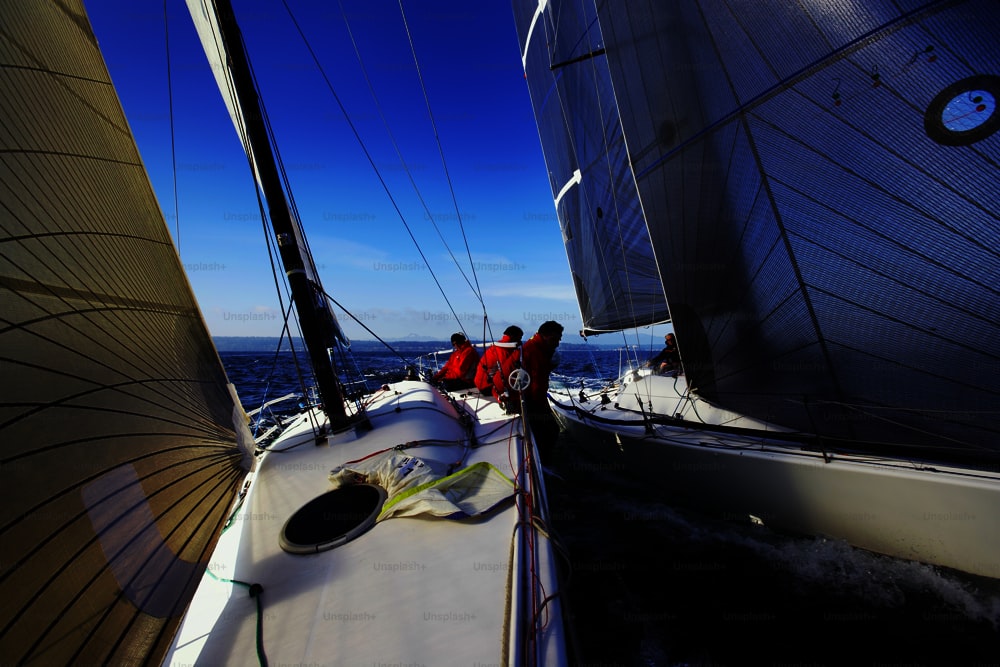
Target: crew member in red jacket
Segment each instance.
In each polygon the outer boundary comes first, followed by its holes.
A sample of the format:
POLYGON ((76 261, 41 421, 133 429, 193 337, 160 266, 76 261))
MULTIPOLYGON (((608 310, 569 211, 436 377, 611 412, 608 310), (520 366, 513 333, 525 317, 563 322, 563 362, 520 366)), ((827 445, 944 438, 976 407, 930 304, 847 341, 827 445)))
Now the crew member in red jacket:
POLYGON ((540 325, 537 332, 522 346, 521 359, 522 367, 530 374, 530 384, 522 393, 523 404, 522 409, 535 441, 540 457, 544 460, 554 447, 560 430, 549 405, 547 397, 550 373, 554 368, 553 357, 562 337, 564 327, 556 321, 546 321, 540 325))
POLYGON ((475 386, 473 381, 475 376, 479 355, 477 351, 462 333, 457 332, 451 335, 451 340, 454 350, 440 370, 432 376, 432 381, 441 383, 448 390, 471 388, 475 386))
POLYGON ((492 395, 499 400, 507 388, 506 381, 510 373, 515 367, 520 354, 520 346, 523 336, 523 329, 513 325, 504 330, 503 335, 499 341, 485 350, 477 366, 475 378, 475 385, 484 395, 492 395))

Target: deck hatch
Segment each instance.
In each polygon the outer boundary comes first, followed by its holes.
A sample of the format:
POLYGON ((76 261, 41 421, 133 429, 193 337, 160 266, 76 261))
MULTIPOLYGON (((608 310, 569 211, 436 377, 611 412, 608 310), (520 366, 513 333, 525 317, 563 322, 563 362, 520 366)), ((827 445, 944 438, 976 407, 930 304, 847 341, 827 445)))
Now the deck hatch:
POLYGON ((380 486, 369 484, 350 484, 332 490, 311 500, 294 513, 285 524, 279 537, 281 549, 294 554, 312 554, 331 549, 355 539, 373 526, 387 497, 386 491, 380 486))

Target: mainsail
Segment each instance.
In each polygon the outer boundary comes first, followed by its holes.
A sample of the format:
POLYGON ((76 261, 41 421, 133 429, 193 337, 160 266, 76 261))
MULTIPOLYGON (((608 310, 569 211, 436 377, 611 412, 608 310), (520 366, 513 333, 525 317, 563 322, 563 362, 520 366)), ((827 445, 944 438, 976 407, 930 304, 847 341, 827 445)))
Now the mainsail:
MULTIPOLYGON (((666 3, 601 3, 598 23, 631 167, 689 383, 700 395, 737 412, 824 437, 829 445, 994 466, 1000 456, 1000 216, 1000 42, 1000 8, 990 0, 884 3, 775 3, 686 0, 666 3)), ((544 7, 551 22, 578 2, 544 7)), ((582 113, 591 105, 589 94, 566 102, 582 113)), ((588 25, 573 39, 582 41, 596 29, 588 25)))
POLYGON ((542 10, 546 3, 515 3, 514 11, 532 104, 536 115, 552 191, 579 302, 585 332, 613 331, 663 322, 669 318, 649 238, 628 161, 628 157, 593 4, 568 2, 557 14, 542 10))
POLYGON ((3 303, 0 329, 2 490, 0 656, 14 664, 158 664, 203 573, 249 463, 250 435, 190 290, 81 2, 6 2, 0 36, 0 207, 0 286, 3 303))

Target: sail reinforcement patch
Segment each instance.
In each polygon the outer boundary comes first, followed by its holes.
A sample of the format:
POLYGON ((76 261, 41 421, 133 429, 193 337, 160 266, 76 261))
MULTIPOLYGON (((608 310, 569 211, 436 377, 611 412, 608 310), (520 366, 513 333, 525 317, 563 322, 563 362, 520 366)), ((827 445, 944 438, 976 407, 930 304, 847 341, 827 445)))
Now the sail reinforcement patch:
POLYGON ((337 488, 313 499, 294 513, 285 524, 279 538, 280 547, 287 552, 295 554, 311 554, 335 548, 358 537, 373 526, 387 497, 386 491, 380 486, 369 484, 352 484, 337 488))
POLYGON ((1000 127, 1000 110, 997 105, 1000 98, 1000 77, 992 75, 978 75, 955 82, 938 93, 930 103, 925 114, 924 122, 927 135, 938 143, 950 146, 964 146, 980 141, 995 133, 1000 127))

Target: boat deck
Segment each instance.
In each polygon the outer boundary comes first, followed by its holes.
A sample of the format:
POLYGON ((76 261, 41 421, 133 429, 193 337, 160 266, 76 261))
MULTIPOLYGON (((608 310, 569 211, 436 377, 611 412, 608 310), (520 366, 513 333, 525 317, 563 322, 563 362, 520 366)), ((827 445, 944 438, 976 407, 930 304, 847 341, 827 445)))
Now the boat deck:
POLYGON ((531 609, 558 589, 553 552, 545 536, 522 529, 523 504, 512 497, 479 517, 456 520, 418 516, 386 518, 352 541, 316 555, 294 555, 279 548, 279 535, 287 519, 306 503, 331 489, 330 470, 404 443, 425 442, 404 452, 443 472, 481 462, 489 463, 513 481, 522 446, 518 421, 505 416, 495 402, 474 396, 459 400, 474 416, 475 446, 468 446, 455 408, 436 390, 426 383, 404 382, 378 394, 367 410, 373 429, 339 434, 316 446, 304 418, 294 425, 262 457, 246 501, 218 548, 166 664, 252 664, 258 661, 257 622, 262 621, 261 646, 270 664, 382 664, 465 665, 521 662, 524 640, 534 635, 537 659, 551 665, 565 662, 559 603, 546 604, 539 615, 545 627, 531 634, 531 609), (246 587, 215 578, 261 585, 260 612, 246 587), (538 590, 523 585, 535 575, 538 590))

